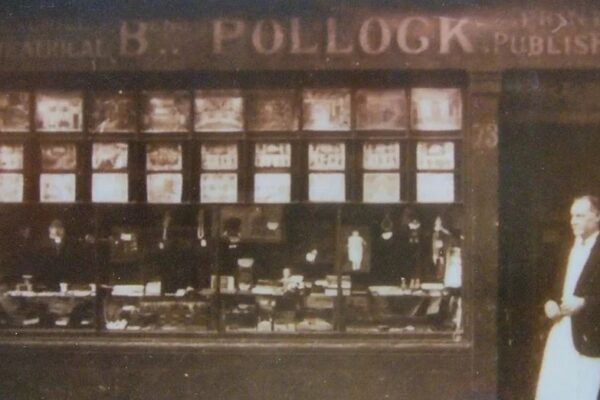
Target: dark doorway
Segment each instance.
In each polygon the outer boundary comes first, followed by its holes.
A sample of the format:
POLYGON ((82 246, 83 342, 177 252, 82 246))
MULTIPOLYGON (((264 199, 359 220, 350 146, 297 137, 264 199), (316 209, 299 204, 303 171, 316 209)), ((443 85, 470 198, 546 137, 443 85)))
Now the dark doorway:
POLYGON ((543 314, 543 305, 550 295, 550 289, 556 275, 556 268, 565 268, 564 249, 571 245, 572 237, 569 225, 569 208, 574 196, 589 193, 598 194, 600 187, 600 124, 593 122, 594 116, 587 115, 582 124, 575 118, 564 118, 565 112, 572 108, 570 96, 565 87, 579 82, 580 77, 560 75, 540 77, 535 73, 525 77, 520 76, 505 84, 506 89, 502 109, 500 152, 500 233, 499 354, 499 385, 502 399, 533 399, 546 336, 550 326, 543 314), (549 105, 543 96, 555 96, 555 102, 549 105), (518 84, 519 80, 527 79, 527 85, 518 84), (556 85, 556 80, 563 80, 564 84, 556 85), (534 96, 530 92, 532 86, 535 90, 534 96))

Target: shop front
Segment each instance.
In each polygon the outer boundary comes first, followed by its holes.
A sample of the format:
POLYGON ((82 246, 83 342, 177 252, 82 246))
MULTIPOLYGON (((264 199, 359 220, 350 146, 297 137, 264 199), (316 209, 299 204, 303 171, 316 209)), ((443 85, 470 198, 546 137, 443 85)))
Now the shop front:
MULTIPOLYGON (((303 10, 214 9, 129 15, 99 18, 83 11, 75 21, 48 16, 27 19, 17 31, 6 20, 0 45, 0 212, 2 221, 0 347, 5 362, 0 370, 2 398, 162 399, 167 398, 498 398, 498 357, 512 332, 506 329, 498 342, 497 321, 513 304, 498 296, 499 283, 509 287, 513 276, 499 266, 499 150, 506 119, 500 115, 501 99, 507 112, 541 70, 595 69, 600 38, 594 33, 600 20, 590 10, 490 8, 404 9, 387 5, 355 7, 313 5, 303 10), (517 78, 512 71, 533 71, 517 78)), ((554 76, 571 83, 574 74, 554 76)))

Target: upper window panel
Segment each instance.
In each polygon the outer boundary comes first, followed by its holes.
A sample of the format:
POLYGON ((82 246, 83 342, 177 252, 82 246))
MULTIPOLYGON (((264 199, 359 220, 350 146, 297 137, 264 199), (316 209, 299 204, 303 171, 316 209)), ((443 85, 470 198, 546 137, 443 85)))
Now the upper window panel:
POLYGON ((351 102, 350 97, 350 91, 343 89, 334 90, 326 89, 320 89, 316 90, 304 90, 303 95, 303 126, 304 130, 320 131, 345 131, 350 129, 351 102))
POLYGON ((24 92, 0 92, 0 132, 27 132, 30 128, 30 112, 29 101, 30 97, 28 93, 24 92))
POLYGON ((120 92, 116 93, 100 93, 94 94, 92 104, 92 112, 90 118, 90 128, 92 132, 99 133, 124 133, 135 132, 136 128, 136 113, 135 100, 132 94, 120 92))
POLYGON ((356 92, 357 120, 357 128, 361 130, 403 130, 407 128, 407 102, 405 90, 360 90, 356 92))
POLYGON ((19 170, 23 169, 24 161, 24 149, 23 145, 19 144, 0 144, 0 169, 5 170, 19 170))
POLYGON ((252 131, 288 131, 297 130, 299 125, 298 113, 298 109, 295 105, 294 92, 290 91, 272 92, 274 91, 258 91, 249 94, 247 103, 248 111, 248 129, 252 131))
POLYGON ((194 104, 195 112, 195 121, 194 126, 196 132, 229 132, 242 131, 244 127, 243 118, 244 102, 240 91, 236 90, 197 90, 195 96, 194 104))
POLYGON ((83 98, 81 92, 56 92, 38 92, 36 96, 36 113, 35 118, 37 131, 42 132, 81 132, 83 125, 83 98))
POLYGON ((411 91, 412 111, 412 128, 419 130, 430 131, 443 131, 460 130, 462 126, 462 108, 461 91, 457 88, 416 88, 411 91))
POLYGON ((171 132, 187 132, 189 128, 191 108, 189 95, 187 91, 176 91, 174 92, 143 92, 142 97, 143 112, 142 127, 144 132, 152 133, 171 132))

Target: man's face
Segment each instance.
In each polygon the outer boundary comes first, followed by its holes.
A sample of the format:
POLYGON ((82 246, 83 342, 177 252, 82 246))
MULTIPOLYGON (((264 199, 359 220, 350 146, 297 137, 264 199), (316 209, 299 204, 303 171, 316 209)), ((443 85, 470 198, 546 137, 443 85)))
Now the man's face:
POLYGON ((591 207, 590 202, 586 199, 581 199, 574 202, 571 208, 571 227, 575 236, 580 236, 584 239, 599 230, 600 217, 599 213, 591 207))

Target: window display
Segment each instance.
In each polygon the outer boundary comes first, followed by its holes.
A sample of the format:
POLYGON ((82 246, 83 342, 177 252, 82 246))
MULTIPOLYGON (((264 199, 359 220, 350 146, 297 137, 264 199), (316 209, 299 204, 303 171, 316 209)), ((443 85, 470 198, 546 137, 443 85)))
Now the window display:
POLYGON ((411 119, 413 128, 426 131, 436 131, 459 130, 462 126, 462 102, 460 89, 454 88, 416 88, 411 91, 412 112, 411 119))
POLYGON ((81 92, 38 92, 36 95, 36 113, 35 117, 36 123, 36 129, 41 132, 79 132, 82 130, 83 112, 83 98, 81 92))
POLYGON ((454 142, 418 142, 417 147, 417 168, 420 170, 452 170, 455 168, 454 153, 454 142))
POLYGON ((367 170, 396 170, 400 168, 400 143, 374 143, 370 142, 363 145, 363 168, 367 170))
POLYGON ((30 127, 30 95, 26 92, 0 92, 0 132, 27 132, 30 127))
POLYGON ((200 132, 215 132, 242 131, 244 126, 243 121, 244 102, 240 92, 235 90, 222 90, 208 91, 200 90, 196 92, 194 104, 195 108, 195 131, 200 132))
POLYGON ((170 144, 163 143, 159 144, 148 144, 146 147, 147 151, 146 155, 146 169, 149 171, 177 171, 182 169, 182 148, 181 144, 170 144))
POLYGON ((341 173, 309 173, 309 201, 316 202, 341 202, 345 201, 346 194, 345 181, 345 174, 341 173))
POLYGON ((92 102, 92 112, 90 116, 90 128, 92 132, 99 133, 119 133, 134 132, 136 128, 136 108, 134 96, 132 94, 120 92, 114 94, 108 93, 95 93, 92 102))
POLYGON ((76 178, 75 174, 43 174, 40 175, 40 202, 75 202, 75 194, 76 178))
POLYGON ((150 203, 180 203, 182 199, 183 181, 182 174, 170 173, 153 173, 147 175, 146 183, 147 185, 147 201, 150 203))
POLYGON ((454 177, 454 173, 417 173, 417 201, 423 203, 449 203, 454 202, 455 198, 454 177))
POLYGON ((237 173, 202 173, 200 177, 200 201, 203 203, 234 203, 238 201, 238 188, 237 173))
POLYGON ((128 145, 125 143, 94 143, 92 151, 92 166, 93 170, 111 171, 119 170, 127 168, 128 160, 128 145))
POLYGON ((46 171, 73 170, 77 167, 77 150, 75 144, 50 144, 41 146, 41 161, 42 169, 46 171))
POLYGON ((201 146, 201 166, 203 170, 214 170, 218 171, 225 170, 237 170, 238 166, 238 146, 235 144, 205 144, 201 146))
POLYGON ((290 202, 291 184, 291 176, 287 173, 256 173, 254 176, 254 201, 258 203, 286 203, 290 202))
POLYGON ((371 129, 376 130, 397 130, 406 129, 407 125, 407 116, 408 110, 405 90, 360 90, 356 92, 357 110, 357 128, 363 130, 371 129))
POLYGON ((363 176, 363 201, 366 203, 392 203, 400 201, 400 174, 396 173, 365 173, 363 176))
POLYGON ((299 125, 298 109, 295 104, 295 96, 294 92, 280 92, 259 91, 249 94, 247 104, 249 117, 248 122, 248 130, 253 131, 286 131, 297 130, 299 125))
POLYGON ((24 155, 23 153, 24 149, 23 145, 4 144, 0 144, 0 169, 5 170, 19 170, 23 169, 23 165, 24 155))
POLYGON ((124 173, 92 173, 92 201, 102 203, 126 203, 128 200, 128 174, 124 173))
POLYGON ((23 202, 23 174, 17 173, 0 173, 0 202, 23 202))
POLYGON ((326 131, 350 130, 350 92, 347 90, 313 89, 315 90, 304 90, 303 95, 303 130, 326 131))
POLYGON ((258 168, 287 168, 291 167, 291 143, 282 143, 270 142, 268 143, 257 143, 255 146, 255 157, 254 166, 258 168))
POLYGON ((142 99, 143 109, 142 128, 143 132, 153 133, 164 132, 185 132, 189 130, 191 110, 191 103, 188 91, 176 91, 174 92, 142 92, 142 99))

